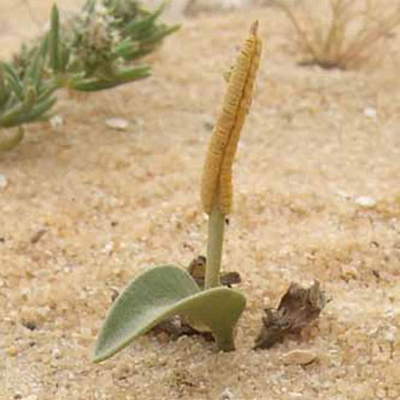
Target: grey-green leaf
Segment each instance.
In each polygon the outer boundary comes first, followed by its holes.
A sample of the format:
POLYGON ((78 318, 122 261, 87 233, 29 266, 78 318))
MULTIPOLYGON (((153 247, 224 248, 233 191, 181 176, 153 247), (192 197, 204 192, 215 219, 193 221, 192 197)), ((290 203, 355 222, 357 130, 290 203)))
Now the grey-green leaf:
POLYGON ((246 301, 244 296, 235 290, 222 287, 201 291, 194 280, 185 270, 172 266, 162 266, 149 269, 133 280, 115 302, 110 310, 97 341, 93 360, 98 363, 110 357, 131 343, 136 337, 147 332, 161 321, 174 315, 180 315, 196 325, 200 324, 209 328, 213 334, 220 349, 228 351, 234 349, 233 340, 233 329, 245 306, 246 301))

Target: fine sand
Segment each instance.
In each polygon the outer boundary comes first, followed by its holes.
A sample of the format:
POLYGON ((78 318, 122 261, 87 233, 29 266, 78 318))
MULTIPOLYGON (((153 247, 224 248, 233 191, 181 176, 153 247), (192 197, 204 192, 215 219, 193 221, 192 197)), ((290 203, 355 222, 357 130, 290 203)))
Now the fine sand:
MULTIPOLYGON (((115 90, 86 96, 63 93, 53 113, 63 118, 63 125, 54 128, 48 123, 28 125, 25 140, 12 152, 0 154, 0 171, 7 183, 0 194, 0 399, 48 400, 219 399, 233 400, 400 399, 400 90, 397 58, 389 58, 376 67, 347 72, 298 67, 291 45, 288 22, 276 8, 265 7, 202 15, 182 20, 182 30, 167 39, 158 52, 149 58, 153 66, 153 77, 115 90), (172 343, 164 336, 144 336, 111 360, 95 366, 90 359, 95 340, 116 289, 120 290, 139 272, 157 263, 187 266, 194 257, 205 252, 207 225, 199 200, 199 183, 206 148, 226 85, 222 77, 254 19, 258 19, 265 46, 256 92, 235 163, 234 208, 226 234, 224 269, 239 271, 242 277, 241 289, 249 303, 237 327, 236 352, 217 353, 214 344, 195 337, 183 337, 172 343), (292 281, 307 285, 318 278, 329 300, 316 325, 306 330, 300 338, 279 344, 270 350, 251 350, 260 328, 264 307, 275 306, 292 281), (288 363, 287 353, 299 349, 314 353, 317 359, 307 366, 288 363), (109 117, 127 118, 129 129, 117 132, 105 124, 109 117)), ((41 31, 31 18, 44 22, 51 4, 50 0, 30 0, 30 14, 24 1, 0 0, 0 57, 7 57, 18 48, 20 40, 29 38, 41 31)), ((391 38, 392 48, 400 47, 400 37, 391 38)), ((71 10, 77 1, 59 2, 71 10)))

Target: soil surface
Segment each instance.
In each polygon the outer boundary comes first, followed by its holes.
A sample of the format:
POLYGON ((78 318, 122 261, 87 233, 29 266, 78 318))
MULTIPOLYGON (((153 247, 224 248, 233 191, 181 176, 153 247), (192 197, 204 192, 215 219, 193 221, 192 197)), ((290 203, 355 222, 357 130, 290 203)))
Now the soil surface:
MULTIPOLYGON (((25 140, 14 151, 0 155, 0 172, 3 183, 0 194, 0 399, 51 400, 203 399, 336 400, 399 399, 400 393, 400 91, 397 62, 389 58, 377 67, 345 72, 297 66, 286 19, 276 8, 265 7, 205 15, 183 20, 183 26, 149 60, 153 66, 153 77, 118 89, 83 97, 63 92, 54 112, 64 120, 58 128, 45 123, 28 126, 25 140), (96 366, 90 360, 95 340, 116 290, 121 290, 137 273, 156 264, 187 266, 194 257, 205 252, 207 223, 199 202, 199 183, 206 148, 226 85, 222 77, 252 21, 258 18, 265 47, 256 92, 235 163, 234 208, 226 236, 224 269, 241 272, 241 288, 249 303, 238 325, 235 352, 218 353, 213 343, 197 337, 183 337, 172 343, 164 336, 144 336, 113 358, 96 366), (305 330, 300 338, 282 343, 269 350, 252 350, 266 306, 276 307, 291 281, 307 285, 317 278, 330 300, 316 325, 305 330), (112 130, 105 122, 109 117, 124 117, 131 123, 126 131, 112 130)), ((39 32, 31 18, 44 21, 52 2, 45 0, 30 0, 31 14, 24 1, 2 0, 0 7, 1 58, 17 50, 20 41, 39 32)), ((399 49, 400 37, 394 36, 390 42, 399 49)), ((70 8, 80 2, 63 1, 70 8)))

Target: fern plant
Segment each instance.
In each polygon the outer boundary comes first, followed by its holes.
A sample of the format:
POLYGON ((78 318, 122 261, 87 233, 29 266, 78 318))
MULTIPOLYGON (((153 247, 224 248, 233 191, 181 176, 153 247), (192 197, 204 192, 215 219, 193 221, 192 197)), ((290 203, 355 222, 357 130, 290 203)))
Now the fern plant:
POLYGON ((115 301, 107 316, 97 341, 94 357, 94 362, 100 362, 110 357, 131 343, 136 337, 147 332, 159 323, 178 314, 196 330, 211 332, 219 349, 225 351, 234 350, 234 339, 233 330, 245 307, 246 300, 243 294, 236 290, 220 286, 220 272, 223 244, 225 217, 231 212, 232 194, 232 166, 241 131, 251 104, 252 92, 260 60, 261 48, 261 41, 257 33, 257 22, 251 28, 250 35, 241 48, 229 78, 229 83, 223 106, 209 145, 203 173, 201 196, 204 211, 209 215, 209 231, 204 288, 198 285, 193 277, 186 271, 176 266, 167 265, 150 268, 134 279, 115 301))

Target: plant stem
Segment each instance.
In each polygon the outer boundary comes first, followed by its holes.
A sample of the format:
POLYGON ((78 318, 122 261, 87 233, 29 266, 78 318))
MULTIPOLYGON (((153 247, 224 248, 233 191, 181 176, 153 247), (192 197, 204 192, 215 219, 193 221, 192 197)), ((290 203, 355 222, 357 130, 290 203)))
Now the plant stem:
POLYGON ((219 275, 221 264, 222 253, 224 232, 225 218, 216 205, 215 204, 209 216, 208 233, 207 258, 205 280, 205 288, 206 290, 220 285, 220 280, 219 275))

